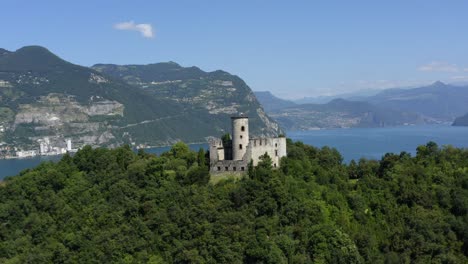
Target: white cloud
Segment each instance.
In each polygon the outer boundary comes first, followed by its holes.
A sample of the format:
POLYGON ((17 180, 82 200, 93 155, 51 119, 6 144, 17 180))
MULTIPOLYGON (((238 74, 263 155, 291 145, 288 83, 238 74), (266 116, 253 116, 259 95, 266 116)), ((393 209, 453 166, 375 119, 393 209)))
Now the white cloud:
POLYGON ((418 69, 419 71, 432 72, 459 72, 460 70, 458 66, 454 64, 447 63, 447 62, 438 61, 434 61, 430 63, 419 67, 418 69))
POLYGON ((118 30, 126 30, 137 31, 141 33, 143 37, 148 38, 153 38, 154 34, 153 29, 151 24, 136 24, 132 21, 128 21, 130 22, 124 22, 118 23, 114 25, 114 28, 118 30))

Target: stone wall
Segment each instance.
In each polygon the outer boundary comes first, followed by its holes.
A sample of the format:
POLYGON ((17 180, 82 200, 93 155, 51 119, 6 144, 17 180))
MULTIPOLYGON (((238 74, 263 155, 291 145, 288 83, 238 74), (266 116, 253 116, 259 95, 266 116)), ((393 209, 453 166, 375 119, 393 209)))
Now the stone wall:
POLYGON ((260 160, 259 157, 267 153, 271 158, 273 163, 273 167, 280 167, 280 158, 286 156, 286 138, 281 137, 279 138, 258 138, 250 139, 249 144, 248 155, 253 161, 253 165, 256 166, 260 160))
POLYGON ((212 164, 210 168, 210 172, 213 174, 224 173, 228 172, 233 173, 242 173, 247 172, 248 168, 248 162, 244 160, 223 160, 212 164))

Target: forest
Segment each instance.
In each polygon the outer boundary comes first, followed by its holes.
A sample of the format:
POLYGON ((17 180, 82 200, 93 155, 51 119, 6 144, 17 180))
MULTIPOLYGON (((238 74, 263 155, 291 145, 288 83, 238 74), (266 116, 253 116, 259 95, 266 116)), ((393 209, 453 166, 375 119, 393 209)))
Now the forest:
POLYGON ((169 151, 158 156, 139 151, 135 152, 128 146, 112 149, 85 147, 72 156, 66 155, 57 163, 47 162, 0 183, 0 263, 468 263, 468 150, 448 146, 440 147, 433 141, 418 147, 416 156, 408 153, 387 154, 379 160, 362 159, 345 164, 337 149, 327 147, 319 148, 288 140, 288 154, 282 161, 280 169, 272 169, 270 158, 265 155, 257 167, 250 166, 246 175, 242 179, 228 178, 214 182, 209 176, 207 154, 202 148, 196 153, 183 143, 177 143, 169 151))

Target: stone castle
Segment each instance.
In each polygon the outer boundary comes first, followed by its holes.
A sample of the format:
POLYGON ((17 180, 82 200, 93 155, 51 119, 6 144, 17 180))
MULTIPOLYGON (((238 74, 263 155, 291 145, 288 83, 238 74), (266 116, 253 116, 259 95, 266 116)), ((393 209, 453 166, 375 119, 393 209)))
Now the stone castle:
POLYGON ((280 159, 286 155, 286 137, 266 138, 249 138, 249 128, 248 117, 240 115, 242 116, 237 116, 231 117, 232 123, 232 132, 231 139, 224 139, 214 138, 209 140, 210 158, 210 171, 212 174, 229 172, 232 173, 241 173, 248 170, 247 169, 249 162, 252 161, 254 166, 256 166, 260 160, 259 158, 266 153, 272 158, 272 166, 276 168, 280 166, 280 159))

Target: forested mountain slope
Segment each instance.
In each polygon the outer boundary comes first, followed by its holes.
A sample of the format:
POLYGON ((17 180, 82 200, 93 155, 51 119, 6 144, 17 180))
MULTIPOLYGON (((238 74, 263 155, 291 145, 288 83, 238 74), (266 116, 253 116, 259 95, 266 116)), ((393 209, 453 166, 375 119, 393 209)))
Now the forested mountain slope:
POLYGON ((250 167, 248 176, 239 181, 225 180, 215 184, 208 183, 209 178, 205 152, 191 152, 185 144, 178 143, 168 152, 158 157, 141 152, 136 154, 129 148, 120 148, 112 150, 84 148, 72 157, 66 155, 57 164, 45 163, 16 177, 8 178, 0 186, 0 263, 7 263, 231 263, 468 263, 468 151, 450 147, 438 148, 434 142, 417 148, 417 156, 413 157, 406 153, 385 155, 380 161, 362 160, 345 165, 338 151, 325 147, 321 149, 288 141, 288 157, 283 159, 281 170, 272 170, 268 156, 255 169, 250 167))
POLYGON ((46 137, 61 142, 66 138, 70 138, 76 147, 87 144, 97 146, 115 146, 125 143, 137 145, 165 145, 181 140, 192 142, 204 141, 208 136, 218 136, 230 131, 230 121, 229 116, 244 113, 251 117, 252 135, 273 135, 280 132, 278 125, 266 116, 248 86, 239 78, 223 72, 205 73, 195 68, 178 71, 172 71, 173 64, 161 64, 165 70, 158 73, 154 80, 185 80, 180 85, 188 86, 178 90, 169 83, 159 86, 167 89, 141 89, 119 78, 104 74, 95 70, 70 63, 53 54, 45 48, 37 46, 27 46, 12 52, 0 49, 0 140, 13 148, 26 149, 39 149, 39 141, 46 137), (215 98, 206 99, 208 95, 203 92, 213 88, 216 94, 215 98))
POLYGON ((202 129, 230 132, 230 116, 241 113, 249 117, 249 128, 252 135, 274 136, 281 132, 276 122, 269 118, 263 109, 249 86, 239 77, 220 70, 211 72, 206 72, 196 67, 183 67, 173 62, 142 65, 128 65, 98 64, 91 67, 104 74, 124 80, 133 86, 140 88, 157 98, 174 102, 183 107, 184 111, 204 122, 199 128, 189 128, 193 129, 202 129))

